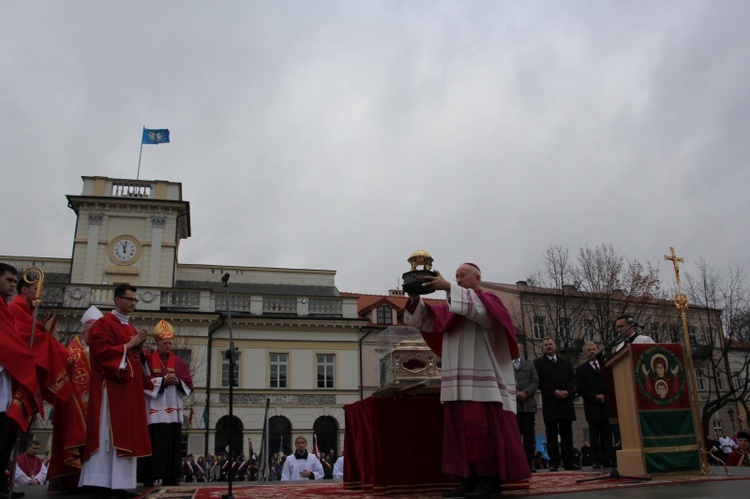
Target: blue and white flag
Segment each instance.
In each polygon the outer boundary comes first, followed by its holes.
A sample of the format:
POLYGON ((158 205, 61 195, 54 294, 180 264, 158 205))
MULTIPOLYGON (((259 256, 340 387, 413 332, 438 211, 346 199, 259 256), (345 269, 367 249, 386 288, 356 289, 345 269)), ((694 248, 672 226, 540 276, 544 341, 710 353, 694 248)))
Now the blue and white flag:
POLYGON ((170 143, 170 133, 168 129, 148 129, 144 128, 142 138, 142 144, 151 144, 170 143))

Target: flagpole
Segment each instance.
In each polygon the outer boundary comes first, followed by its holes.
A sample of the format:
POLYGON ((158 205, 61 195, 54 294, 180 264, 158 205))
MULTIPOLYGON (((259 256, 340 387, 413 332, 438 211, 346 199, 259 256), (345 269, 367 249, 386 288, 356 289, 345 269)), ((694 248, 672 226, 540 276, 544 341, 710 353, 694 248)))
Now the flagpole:
POLYGON ((143 146, 143 133, 145 133, 145 126, 143 126, 142 138, 140 148, 138 164, 136 180, 139 180, 141 162, 143 146))

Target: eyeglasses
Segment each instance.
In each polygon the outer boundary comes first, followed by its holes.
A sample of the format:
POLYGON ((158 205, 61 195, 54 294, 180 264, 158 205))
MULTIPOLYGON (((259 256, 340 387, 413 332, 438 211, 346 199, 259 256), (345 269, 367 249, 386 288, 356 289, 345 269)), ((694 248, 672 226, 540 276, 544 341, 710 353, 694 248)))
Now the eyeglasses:
POLYGON ((139 299, 137 298, 131 297, 127 297, 123 296, 118 298, 122 299, 127 300, 133 303, 139 303, 139 299))

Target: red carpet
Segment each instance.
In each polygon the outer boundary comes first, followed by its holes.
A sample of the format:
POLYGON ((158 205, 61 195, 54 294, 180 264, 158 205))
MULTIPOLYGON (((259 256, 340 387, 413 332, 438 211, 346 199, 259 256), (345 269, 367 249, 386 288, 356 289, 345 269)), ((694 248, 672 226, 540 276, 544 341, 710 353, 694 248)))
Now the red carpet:
MULTIPOLYGON (((691 474, 683 474, 659 477, 649 482, 638 482, 627 479, 615 479, 607 478, 602 480, 580 484, 576 483, 577 479, 592 478, 598 475, 588 472, 558 472, 556 473, 539 473, 532 476, 529 489, 503 492, 503 496, 518 497, 536 495, 570 493, 580 493, 600 490, 665 485, 672 485, 695 482, 746 479, 745 477, 691 474)), ((330 497, 352 499, 367 499, 381 497, 363 492, 344 490, 343 484, 323 481, 312 483, 283 483, 277 482, 258 485, 233 485, 233 495, 238 498, 267 499, 283 497, 292 497, 299 499, 330 497)), ((199 487, 185 485, 178 487, 161 487, 144 496, 153 499, 220 499, 227 491, 226 485, 221 487, 209 486, 199 487)), ((407 497, 441 498, 439 491, 422 494, 411 494, 407 497)))

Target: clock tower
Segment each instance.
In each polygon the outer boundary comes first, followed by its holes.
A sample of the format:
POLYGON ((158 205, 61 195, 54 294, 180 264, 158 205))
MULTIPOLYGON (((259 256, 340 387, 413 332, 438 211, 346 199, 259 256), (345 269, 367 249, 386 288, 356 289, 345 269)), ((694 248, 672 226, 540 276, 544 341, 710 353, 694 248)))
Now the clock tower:
POLYGON ((68 196, 69 207, 76 212, 77 218, 71 269, 71 283, 90 284, 114 284, 127 283, 137 286, 160 287, 173 287, 179 241, 190 237, 190 220, 189 203, 182 200, 181 184, 159 180, 154 181, 117 179, 102 177, 83 177, 84 186, 81 196, 68 196))

